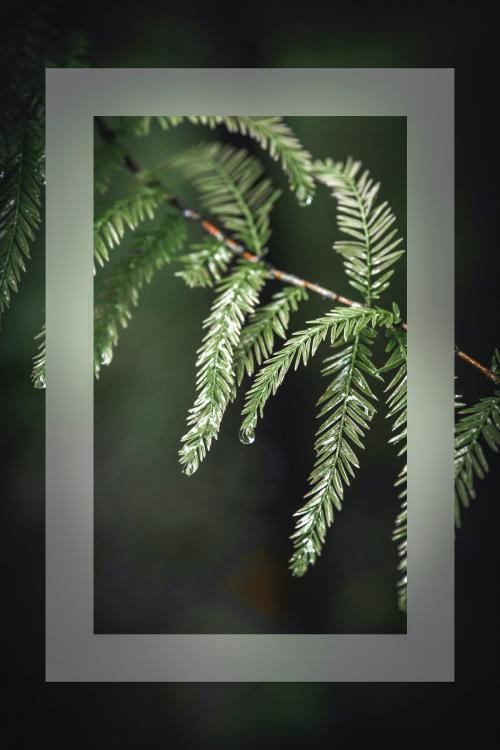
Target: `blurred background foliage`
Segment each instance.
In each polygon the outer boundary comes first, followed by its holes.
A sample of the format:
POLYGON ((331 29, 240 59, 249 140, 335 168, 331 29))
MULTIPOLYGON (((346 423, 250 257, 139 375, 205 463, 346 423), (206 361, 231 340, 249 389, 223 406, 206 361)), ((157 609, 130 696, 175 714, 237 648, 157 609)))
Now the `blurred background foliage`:
MULTIPOLYGON (((208 313, 214 291, 187 289, 172 265, 156 275, 152 285, 146 288, 109 368, 103 368, 95 389, 95 623, 96 632, 406 632, 406 618, 396 609, 397 555, 390 536, 399 505, 393 483, 401 462, 386 441, 391 429, 382 412, 377 416, 360 459, 362 470, 346 493, 346 502, 329 533, 324 554, 303 579, 292 578, 287 566, 291 550, 292 514, 301 503, 313 461, 316 401, 326 385, 321 373, 321 352, 307 367, 289 378, 269 405, 253 446, 242 446, 238 439, 243 390, 223 421, 221 435, 197 473, 186 479, 176 461, 188 409, 194 400, 195 358, 202 336, 201 323, 208 313)), ((150 168, 196 142, 217 139, 247 148, 264 163, 275 185, 285 189, 273 212, 268 258, 278 266, 352 297, 339 257, 331 248, 337 238, 335 202, 321 185, 311 206, 300 208, 279 167, 250 140, 229 135, 223 126, 217 132, 187 124, 165 132, 158 127, 145 139, 128 138, 127 149, 141 165, 150 168)), ((285 119, 315 158, 359 158, 382 185, 378 200, 388 200, 398 218, 398 230, 406 236, 406 118, 295 117, 285 119)), ((406 313, 406 264, 404 258, 397 266, 391 287, 384 295, 386 307, 395 299, 406 313)), ((313 295, 292 318, 290 331, 331 308, 329 302, 313 295)), ((197 196, 177 173, 168 171, 163 180, 171 190, 197 209, 197 196)), ((105 199, 126 195, 134 178, 123 172, 105 199)), ((189 226, 192 241, 206 239, 198 226, 189 226)), ((375 355, 383 364, 385 342, 382 334, 375 355)), ((263 301, 280 286, 274 282, 267 283, 263 301)), ((96 292, 105 272, 96 276, 96 292)))
MULTIPOLYGON (((492 594, 498 587, 498 532, 497 473, 493 471, 481 485, 479 499, 467 513, 456 547, 456 685, 364 684, 144 685, 44 685, 44 397, 30 385, 30 360, 43 315, 44 244, 42 230, 33 249, 31 264, 10 312, 4 318, 0 339, 2 402, 1 420, 3 565, 3 625, 7 644, 4 677, 9 686, 5 703, 4 731, 14 730, 18 747, 28 745, 35 731, 37 740, 49 738, 53 747, 75 746, 121 748, 164 748, 166 743, 183 747, 251 748, 280 741, 290 746, 320 747, 338 740, 360 741, 368 730, 388 744, 403 737, 417 741, 449 742, 457 717, 462 741, 489 741, 497 716, 495 641, 499 630, 492 594)), ((488 271, 496 256, 495 225, 498 197, 496 178, 498 161, 496 100, 498 32, 488 4, 478 2, 472 7, 453 3, 383 4, 310 3, 297 9, 268 1, 263 8, 210 3, 171 6, 123 1, 106 5, 52 3, 54 20, 60 29, 84 29, 89 37, 94 65, 117 67, 272 67, 277 66, 456 67, 456 341, 467 351, 486 362, 494 346, 497 325, 495 288, 497 275, 488 271)), ((342 552, 340 537, 349 534, 349 514, 361 513, 363 478, 358 475, 356 489, 332 531, 325 556, 313 573, 334 589, 333 572, 343 575, 332 556, 342 552)), ((282 395, 272 404, 255 446, 240 448, 228 414, 221 440, 229 441, 245 463, 255 460, 256 472, 265 471, 268 453, 261 448, 273 409, 282 414, 287 402, 282 395)), ((299 498, 294 493, 285 509, 264 499, 267 528, 281 538, 282 555, 287 555, 291 508, 299 498), (271 524, 270 511, 280 516, 271 524)), ((179 302, 189 304, 194 347, 209 298, 179 287, 179 302)), ((489 385, 474 370, 458 363, 460 390, 469 400, 488 393, 489 385)), ((153 286, 138 314, 159 320, 158 311, 174 320, 174 303, 155 304, 153 286)), ((385 603, 392 608, 392 544, 370 524, 382 554, 391 556, 385 603)), ((3 28, 8 29, 10 14, 17 23, 31 8, 21 1, 3 11, 3 28)), ((192 396, 193 351, 185 353, 191 368, 179 419, 192 396)), ((282 428, 273 435, 285 453, 297 439, 282 428)), ((289 381, 292 389, 304 388, 309 372, 289 381)), ((134 337, 132 325, 117 356, 123 357, 134 337)), ((299 484, 304 482, 310 448, 297 472, 299 484)), ((316 208, 292 211, 300 223, 316 208)), ((220 466, 221 444, 208 460, 220 466)), ((313 425, 313 394, 308 394, 311 434, 313 425)), ((157 345, 141 341, 143 357, 157 345)), ((130 384, 142 382, 147 391, 148 380, 126 376, 130 384)), ((303 582, 305 592, 313 585, 311 574, 303 582)), ((374 163, 368 164, 380 179, 384 175, 374 163)), ((167 283, 168 270, 155 286, 167 283)), ((358 544, 348 554, 360 554, 358 544)))

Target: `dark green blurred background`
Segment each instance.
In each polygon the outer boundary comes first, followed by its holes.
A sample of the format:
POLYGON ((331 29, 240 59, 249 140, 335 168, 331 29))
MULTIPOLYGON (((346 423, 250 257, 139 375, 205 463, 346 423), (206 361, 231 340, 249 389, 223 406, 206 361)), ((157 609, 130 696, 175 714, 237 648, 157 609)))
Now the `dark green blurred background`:
MULTIPOLYGON (((194 477, 183 476, 176 459, 188 409, 194 400, 195 353, 202 339, 201 323, 208 313, 213 295, 212 290, 188 290, 170 265, 144 291, 128 329, 121 336, 115 357, 95 387, 95 632, 341 632, 406 632, 406 617, 397 611, 397 553, 390 534, 400 505, 392 484, 402 462, 386 443, 390 430, 381 408, 360 458, 362 469, 346 494, 345 506, 328 535, 325 553, 303 579, 292 578, 287 569, 291 551, 292 513, 300 506, 314 458, 315 402, 327 385, 320 373, 322 356, 329 354, 327 344, 307 367, 290 376, 269 405, 252 447, 239 444, 238 435, 243 392, 224 418, 221 436, 194 477)), ((266 165, 274 183, 285 189, 272 215, 273 232, 267 257, 278 267, 289 270, 344 294, 357 297, 347 282, 340 257, 331 248, 337 238, 335 204, 328 190, 320 186, 311 207, 299 208, 279 167, 249 139, 229 138, 223 126, 215 132, 188 124, 165 132, 156 127, 147 139, 128 139, 128 149, 142 166, 151 167, 195 142, 218 138, 248 147, 266 165)), ((395 212, 400 233, 406 235, 406 118, 300 118, 286 119, 314 157, 359 158, 382 187, 377 200, 388 200, 395 212)), ((391 288, 385 294, 386 307, 395 298, 406 313, 406 261, 398 263, 391 288)), ((313 296, 292 319, 291 330, 332 308, 328 302, 313 296)), ((197 195, 172 171, 163 178, 168 187, 197 208, 197 195)), ((127 194, 134 189, 133 178, 122 172, 108 198, 127 194)), ((379 363, 384 362, 384 336, 375 350, 379 363)), ((204 240, 199 226, 190 226, 192 240, 204 240)), ((269 281, 263 296, 264 300, 280 286, 269 281)), ((106 269, 96 277, 96 291, 106 273, 106 269)))
MULTIPOLYGON (((1 417, 3 573, 4 678, 8 688, 4 708, 4 732, 15 731, 15 746, 26 747, 47 738, 53 747, 160 748, 171 747, 248 748, 277 745, 323 747, 345 739, 356 745, 369 730, 371 742, 449 743, 456 727, 462 741, 485 744, 496 731, 498 709, 496 647, 499 623, 495 603, 498 580, 498 464, 479 488, 477 502, 468 510, 456 544, 456 685, 355 684, 155 685, 135 684, 45 685, 44 676, 44 395, 32 390, 29 375, 33 341, 43 319, 43 230, 14 305, 3 321, 0 342, 2 393, 1 417)), ((60 29, 84 29, 90 38, 93 61, 98 66, 123 67, 267 67, 296 66, 329 67, 456 67, 456 340, 463 349, 487 362, 497 341, 496 216, 498 212, 498 121, 497 110, 498 28, 488 3, 461 6, 454 3, 309 3, 298 6, 273 3, 231 6, 215 3, 167 4, 123 2, 94 6, 54 2, 54 21, 60 29)), ((343 575, 343 569, 328 556, 342 550, 338 536, 349 533, 349 513, 360 513, 364 498, 361 474, 356 483, 356 503, 352 496, 331 532, 327 552, 320 565, 303 582, 308 591, 316 574, 334 585, 333 573, 343 575)), ((269 512, 277 512, 274 527, 283 547, 271 546, 287 558, 290 511, 301 499, 294 493, 283 508, 264 499, 250 512, 263 514, 270 529, 269 512)), ((282 415, 286 405, 283 392, 270 407, 254 447, 240 447, 228 419, 224 423, 224 440, 232 442, 246 464, 250 451, 259 452, 274 412, 282 415)), ((470 401, 488 393, 490 384, 465 364, 456 363, 460 390, 470 401)), ((191 323, 195 339, 210 301, 200 292, 179 289, 179 299, 199 299, 200 315, 191 323)), ((148 309, 152 317, 159 309, 172 326, 174 303, 162 300, 148 309)), ((179 426, 192 396, 194 347, 189 356, 189 376, 179 426)), ((289 452, 294 435, 276 427, 273 440, 289 452)), ((383 533, 373 534, 383 555, 393 555, 392 545, 383 533)), ((297 467, 297 482, 303 484, 310 463, 304 450, 304 463, 297 467)), ((30 3, 18 2, 10 11, 22 21, 30 3)), ((306 372, 290 380, 294 393, 308 382, 306 372)), ((313 393, 305 395, 313 433, 313 393)), ((314 208, 292 211, 301 221, 314 208)), ((387 594, 393 595, 392 580, 384 578, 387 594)), ((8 28, 8 8, 3 8, 2 26, 8 28)), ((221 444, 208 460, 219 462, 221 444)), ((118 357, 124 357, 127 343, 124 336, 118 357)), ((375 175, 384 177, 378 166, 369 161, 375 175)), ((346 555, 364 551, 355 544, 346 555)), ((148 302, 144 302, 138 315, 146 315, 148 302)), ((141 352, 155 348, 141 341, 141 352)), ((126 375, 130 383, 147 381, 126 375)), ((259 470, 266 463, 257 454, 259 470)), ((202 482, 208 463, 199 471, 202 482)))

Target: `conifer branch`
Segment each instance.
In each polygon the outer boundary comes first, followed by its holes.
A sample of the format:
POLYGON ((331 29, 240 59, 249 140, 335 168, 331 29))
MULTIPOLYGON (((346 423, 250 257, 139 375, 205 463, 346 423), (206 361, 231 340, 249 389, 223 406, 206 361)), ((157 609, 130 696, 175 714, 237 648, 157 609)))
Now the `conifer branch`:
MULTIPOLYGON (((194 210, 177 196, 172 196, 168 202, 180 211, 187 220, 197 223, 202 230, 220 242, 225 244, 234 254, 250 262, 263 262, 260 258, 248 250, 244 245, 237 241, 229 234, 223 231, 199 212, 194 210)), ((270 263, 265 262, 270 276, 280 282, 308 290, 332 301, 349 306, 357 307, 361 304, 355 301, 313 282, 308 281, 294 274, 279 270, 270 263)), ((102 117, 97 116, 95 119, 98 130, 102 138, 108 142, 115 142, 118 134, 108 126, 102 117)), ((125 154, 123 165, 134 175, 142 179, 142 176, 147 174, 129 154, 125 154)), ((156 178, 146 183, 152 187, 159 187, 163 185, 156 178)))
MULTIPOLYGON (((394 304, 391 312, 374 306, 394 273, 392 266, 403 254, 394 224, 396 220, 387 203, 374 206, 379 187, 357 162, 313 161, 281 117, 211 116, 159 116, 125 119, 120 133, 148 134, 154 121, 166 130, 187 121, 251 137, 280 164, 300 204, 310 205, 317 181, 327 185, 338 203, 337 224, 345 238, 333 246, 342 255, 349 282, 361 296, 358 302, 275 267, 263 259, 270 234, 269 215, 279 194, 263 176, 262 166, 244 150, 214 143, 199 145, 147 172, 127 153, 117 132, 109 129, 102 118, 95 119, 102 139, 95 153, 95 192, 106 194, 115 171, 123 167, 137 178, 135 194, 108 204, 95 220, 95 261, 102 266, 109 258, 109 250, 121 243, 129 227, 138 245, 111 265, 96 303, 94 344, 95 376, 111 361, 121 327, 126 327, 144 284, 150 282, 155 272, 175 259, 183 266, 177 273, 189 286, 216 286, 216 298, 204 326, 206 332, 198 352, 195 405, 189 410, 188 425, 179 454, 184 473, 193 474, 217 437, 224 413, 246 373, 250 376, 263 363, 245 397, 240 440, 253 443, 255 427, 270 396, 275 394, 292 366, 305 365, 327 338, 335 352, 326 358, 323 374, 333 378, 318 402, 322 422, 316 434, 314 464, 304 505, 297 511, 290 570, 299 577, 318 559, 335 512, 342 507, 344 491, 359 465, 356 454, 373 419, 376 398, 366 377, 381 379, 380 372, 397 370, 387 388, 388 417, 394 420, 391 444, 398 445, 398 456, 406 453, 407 421, 407 327, 394 304), (223 230, 170 193, 157 177, 172 167, 179 167, 201 193, 200 205, 223 226, 223 230), (342 305, 286 339, 290 315, 307 296, 306 289, 342 305), (371 361, 371 346, 380 328, 387 329, 389 358, 383 368, 377 369, 371 361), (208 243, 191 245, 188 254, 179 255, 186 239, 186 219, 197 223, 209 237, 208 243), (268 277, 288 285, 259 309, 259 295, 268 277), (165 207, 164 219, 141 233, 136 227, 165 207), (286 340, 280 351, 274 351, 276 337, 286 340), (227 275, 233 255, 240 259, 227 275)), ((6 109, 14 126, 0 142, 0 314, 8 306, 11 292, 16 290, 40 217, 40 192, 44 182, 40 48, 24 61, 24 77, 15 72, 9 83, 6 109)), ((500 391, 469 408, 460 407, 455 437, 456 525, 460 524, 460 504, 466 507, 475 495, 474 482, 488 471, 484 443, 496 452, 500 447, 500 391)), ((393 530, 400 560, 399 607, 406 612, 407 524, 406 489, 407 469, 404 465, 395 481, 402 505, 393 530)), ((82 45, 63 53, 52 31, 52 48, 44 57, 49 66, 80 65, 82 45)), ((493 382, 500 383, 500 359, 497 351, 490 369, 455 346, 455 354, 493 382)), ((45 388, 45 327, 39 335, 32 376, 35 387, 45 388)))
MULTIPOLYGON (((251 262, 259 260, 253 253, 248 252, 246 248, 225 233, 214 224, 206 219, 201 213, 192 209, 178 197, 170 197, 169 202, 179 210, 187 220, 196 222, 204 231, 225 244, 234 253, 251 262)), ((347 306, 357 307, 361 304, 355 301, 313 282, 308 281, 294 274, 279 270, 268 262, 266 266, 270 277, 283 283, 299 287, 320 295, 325 298, 347 306)), ((494 383, 500 383, 500 376, 476 360, 455 347, 457 356, 474 367, 494 383)), ((96 117, 96 122, 102 137, 108 140, 114 140, 116 133, 107 126, 102 118, 96 117)), ((133 174, 137 176, 145 173, 130 155, 126 154, 124 158, 124 166, 133 174)), ((403 330, 407 330, 407 324, 402 321, 401 326, 403 330)), ((151 185, 162 184, 154 180, 151 185)))
POLYGON ((177 206, 187 220, 197 222, 204 231, 219 242, 224 244, 230 249, 232 253, 251 263, 259 262, 264 264, 268 272, 269 277, 277 281, 318 294, 324 298, 351 307, 362 307, 361 303, 355 301, 313 282, 308 281, 294 274, 277 269, 275 266, 252 253, 213 223, 205 218, 202 214, 189 208, 180 199, 176 198, 170 203, 177 206))

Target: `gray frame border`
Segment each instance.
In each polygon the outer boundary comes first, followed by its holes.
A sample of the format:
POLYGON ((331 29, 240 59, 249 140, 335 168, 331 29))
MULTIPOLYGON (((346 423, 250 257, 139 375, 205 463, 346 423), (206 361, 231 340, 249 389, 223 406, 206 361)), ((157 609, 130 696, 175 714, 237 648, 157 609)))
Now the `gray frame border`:
POLYGON ((47 333, 46 450, 46 681, 303 681, 454 681, 453 386, 453 278, 454 218, 453 69, 49 69, 46 73, 47 90, 46 309, 47 333), (138 115, 147 114, 251 114, 373 116, 407 116, 407 140, 409 383, 408 488, 410 509, 408 531, 409 601, 407 635, 94 635, 93 630, 93 372, 92 368, 93 304, 92 242, 93 188, 93 115, 138 115))

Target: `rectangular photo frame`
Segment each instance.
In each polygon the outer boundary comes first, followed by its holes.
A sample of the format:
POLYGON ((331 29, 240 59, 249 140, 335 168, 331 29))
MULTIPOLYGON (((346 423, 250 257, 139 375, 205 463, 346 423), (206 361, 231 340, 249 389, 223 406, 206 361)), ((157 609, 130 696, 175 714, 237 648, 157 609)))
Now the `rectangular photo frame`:
POLYGON ((46 448, 46 681, 230 682, 345 681, 454 681, 453 567, 454 563, 453 473, 454 206, 453 69, 47 69, 46 325, 47 331, 46 448), (93 634, 93 119, 95 115, 202 114, 301 116, 403 116, 407 118, 407 265, 409 342, 408 373, 408 614, 406 635, 267 635, 163 634, 125 635, 93 634))

